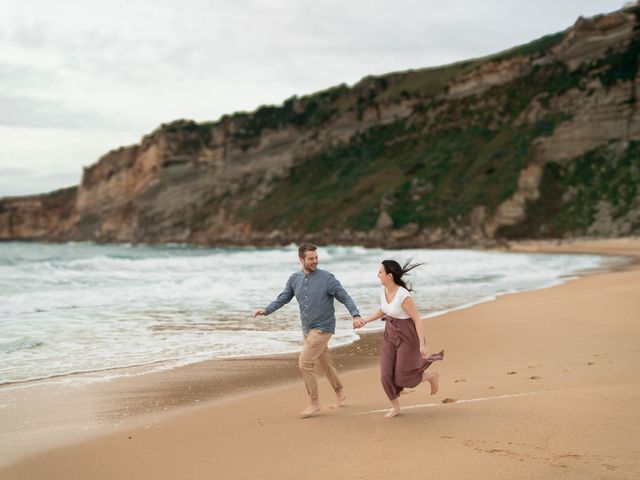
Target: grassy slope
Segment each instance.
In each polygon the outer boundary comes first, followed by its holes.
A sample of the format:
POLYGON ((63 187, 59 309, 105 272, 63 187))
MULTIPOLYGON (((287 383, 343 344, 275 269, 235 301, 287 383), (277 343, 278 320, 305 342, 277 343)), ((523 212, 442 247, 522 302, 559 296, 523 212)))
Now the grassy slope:
POLYGON ((556 94, 576 84, 567 80, 564 68, 553 65, 536 69, 530 77, 514 82, 507 87, 496 87, 483 96, 447 102, 434 124, 429 125, 429 107, 416 109, 410 120, 372 128, 349 143, 300 162, 285 178, 276 180, 269 195, 258 204, 246 208, 242 215, 259 228, 290 228, 315 231, 336 226, 367 230, 375 225, 383 198, 396 227, 415 222, 421 226, 447 225, 451 219, 464 219, 476 205, 483 205, 491 211, 515 191, 520 170, 527 164, 531 151, 531 143, 535 136, 550 134, 562 117, 555 114, 533 125, 514 126, 513 121, 534 96, 548 95, 545 83, 557 80, 556 94))

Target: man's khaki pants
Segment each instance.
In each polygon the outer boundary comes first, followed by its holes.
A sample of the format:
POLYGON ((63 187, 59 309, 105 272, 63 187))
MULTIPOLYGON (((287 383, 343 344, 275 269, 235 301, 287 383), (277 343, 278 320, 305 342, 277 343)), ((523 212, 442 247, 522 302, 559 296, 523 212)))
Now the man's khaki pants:
POLYGON ((313 400, 318 400, 318 386, 314 371, 317 364, 324 371, 330 383, 336 392, 341 391, 343 387, 340 381, 328 348, 328 342, 333 334, 323 332, 317 329, 311 329, 304 339, 304 346, 299 358, 299 368, 302 374, 310 399, 313 400))

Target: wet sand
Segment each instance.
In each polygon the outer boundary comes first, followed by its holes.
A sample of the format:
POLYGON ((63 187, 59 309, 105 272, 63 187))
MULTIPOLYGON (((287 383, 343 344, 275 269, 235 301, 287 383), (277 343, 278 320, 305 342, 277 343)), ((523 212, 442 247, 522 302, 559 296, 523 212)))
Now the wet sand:
MULTIPOLYGON (((44 385, 35 389, 18 389, 2 399, 0 445, 9 445, 12 436, 23 439, 14 449, 4 450, 0 479, 63 478, 334 478, 393 478, 439 476, 446 478, 640 478, 640 267, 635 264, 617 271, 586 276, 557 287, 503 296, 494 301, 424 321, 432 350, 446 349, 445 361, 431 367, 441 374, 440 392, 432 397, 424 385, 402 396, 403 414, 391 420, 381 417, 388 405, 378 379, 377 356, 378 334, 368 335, 358 343, 334 351, 349 396, 345 408, 329 409, 332 393, 325 379, 320 383, 324 408, 317 417, 303 420, 296 417, 307 398, 296 368, 295 355, 200 363, 169 371, 85 386, 65 395, 65 387, 44 385), (11 429, 20 423, 33 438, 11 429)), ((640 257, 640 241, 633 239, 593 242, 530 242, 511 246, 514 251, 543 252, 583 252, 640 257)))
MULTIPOLYGON (((132 376, 94 383, 92 374, 81 374, 48 381, 21 384, 0 388, 0 463, 0 468, 30 454, 121 429, 123 425, 129 426, 155 424, 168 416, 178 415, 202 404, 223 398, 228 400, 258 390, 291 383, 300 384, 300 376, 297 366, 297 353, 269 356, 205 361, 155 373, 142 373, 150 367, 123 370, 132 376)), ((335 363, 341 371, 377 365, 380 332, 364 333, 359 341, 332 350, 335 363)))

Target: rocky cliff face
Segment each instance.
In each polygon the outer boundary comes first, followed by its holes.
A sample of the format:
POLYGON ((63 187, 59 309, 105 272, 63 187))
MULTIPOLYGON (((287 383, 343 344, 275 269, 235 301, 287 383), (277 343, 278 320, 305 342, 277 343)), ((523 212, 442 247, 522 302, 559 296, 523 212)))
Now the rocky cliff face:
POLYGON ((640 42, 638 7, 591 19, 579 19, 571 29, 491 57, 439 68, 365 78, 352 88, 341 86, 303 98, 292 98, 279 107, 264 107, 251 114, 235 114, 207 124, 179 121, 163 125, 136 145, 109 152, 84 171, 82 183, 76 188, 45 195, 0 199, 0 239, 83 240, 135 242, 172 242, 262 244, 288 242, 309 238, 324 242, 409 245, 466 244, 498 241, 502 238, 640 234, 640 118, 637 107, 638 65, 640 42))
POLYGON ((70 233, 73 229, 75 218, 75 207, 77 195, 77 187, 72 187, 47 194, 21 197, 11 197, 0 199, 0 239, 33 240, 48 239, 46 240, 62 241, 71 239, 70 233))

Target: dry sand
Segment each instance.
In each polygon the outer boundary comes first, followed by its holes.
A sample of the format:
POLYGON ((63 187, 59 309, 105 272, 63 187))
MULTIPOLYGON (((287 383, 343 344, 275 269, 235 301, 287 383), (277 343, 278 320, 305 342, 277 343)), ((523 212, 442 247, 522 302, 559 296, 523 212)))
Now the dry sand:
MULTIPOLYGON (((324 479, 432 478, 517 479, 640 479, 640 267, 635 264, 616 271, 589 275, 554 288, 503 296, 494 301, 424 321, 433 351, 445 348, 445 360, 431 367, 440 372, 440 392, 432 397, 424 385, 402 396, 403 414, 391 420, 381 417, 388 405, 374 365, 376 336, 338 353, 348 398, 346 406, 335 411, 328 408, 333 396, 325 379, 320 383, 324 408, 317 417, 302 420, 296 416, 307 400, 302 382, 296 378, 295 359, 287 356, 240 362, 212 362, 95 387, 83 399, 107 396, 114 403, 110 408, 115 416, 137 407, 143 412, 106 434, 34 454, 0 469, 0 479, 324 479)), ((514 245, 513 250, 535 252, 590 252, 640 257, 640 242, 636 239, 566 243, 534 242, 514 245)), ((40 404, 50 404, 51 417, 88 421, 98 409, 80 408, 81 402, 41 394, 40 404)), ((29 416, 30 405, 8 407, 29 416)), ((45 422, 39 436, 46 435, 56 422, 45 422)))

